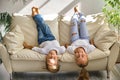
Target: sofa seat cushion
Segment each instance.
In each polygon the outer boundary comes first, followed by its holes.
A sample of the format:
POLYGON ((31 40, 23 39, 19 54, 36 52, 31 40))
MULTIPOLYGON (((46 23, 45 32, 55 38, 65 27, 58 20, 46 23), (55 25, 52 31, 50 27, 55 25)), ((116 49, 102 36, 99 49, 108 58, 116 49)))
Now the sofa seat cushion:
MULTIPOLYGON (((29 49, 23 49, 17 53, 13 55, 11 55, 11 59, 14 60, 36 60, 45 61, 45 55, 43 54, 41 54, 37 52, 33 51, 29 49)), ((62 55, 59 55, 59 59, 61 56, 62 55)))
MULTIPOLYGON (((95 50, 88 54, 89 61, 90 60, 94 60, 104 58, 108 56, 109 56, 110 52, 108 49, 108 51, 104 51, 104 52, 97 48, 95 50)), ((75 62, 74 55, 67 52, 65 53, 64 53, 60 59, 62 62, 75 62)))
MULTIPOLYGON (((45 55, 43 54, 41 54, 37 52, 27 49, 24 49, 19 52, 13 55, 11 55, 11 59, 14 60, 36 60, 45 61, 45 55)), ((103 58, 107 57, 110 53, 109 49, 108 51, 104 51, 104 52, 97 48, 92 52, 88 54, 89 61, 90 60, 94 60, 103 58)), ((75 62, 74 57, 74 55, 69 53, 67 51, 62 55, 58 55, 58 56, 60 60, 60 61, 65 62, 75 62)))

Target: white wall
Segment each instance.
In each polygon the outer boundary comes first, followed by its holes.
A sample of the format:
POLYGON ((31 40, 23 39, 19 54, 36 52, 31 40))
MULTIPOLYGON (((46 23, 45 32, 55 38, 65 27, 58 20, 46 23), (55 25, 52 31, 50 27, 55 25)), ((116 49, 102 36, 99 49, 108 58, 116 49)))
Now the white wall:
MULTIPOLYGON (((80 7, 80 11, 84 13, 86 15, 93 14, 97 13, 102 12, 102 8, 104 5, 104 0, 80 0, 80 2, 78 3, 80 7)), ((66 15, 72 15, 73 13, 73 7, 71 10, 66 13, 66 15)))
POLYGON ((67 11, 68 12, 64 15, 72 15, 73 13, 73 5, 72 3, 76 1, 79 1, 80 9, 83 13, 84 11, 84 14, 89 15, 87 14, 92 14, 97 13, 102 11, 102 8, 104 4, 103 0, 27 0, 27 3, 26 4, 22 4, 24 3, 20 0, 17 0, 16 3, 13 3, 12 0, 0 0, 0 12, 4 12, 6 11, 10 13, 11 14, 17 12, 17 13, 26 14, 31 14, 31 8, 32 6, 36 6, 40 8, 41 14, 49 14, 58 13, 62 12, 63 13, 67 11), (69 7, 71 7, 70 11, 69 8, 69 7), (72 4, 71 6, 68 4, 72 4), (45 5, 42 4, 46 3, 45 4, 45 5), (62 11, 63 10, 65 11, 62 11))
MULTIPOLYGON (((16 3, 12 2, 12 0, 0 0, 0 12, 6 12, 6 11, 10 13, 11 14, 15 12, 17 12, 22 9, 24 5, 22 1, 20 0, 16 1, 16 3)), ((14 1, 15 0, 13 0, 13 1, 14 1)))

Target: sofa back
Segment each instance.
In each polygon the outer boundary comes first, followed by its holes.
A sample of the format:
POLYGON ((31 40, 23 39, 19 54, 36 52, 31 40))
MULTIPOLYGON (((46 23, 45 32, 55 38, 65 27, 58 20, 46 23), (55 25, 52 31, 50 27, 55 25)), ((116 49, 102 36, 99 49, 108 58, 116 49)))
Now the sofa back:
MULTIPOLYGON (((31 45, 36 46, 38 45, 38 34, 36 26, 37 28, 37 26, 32 17, 33 16, 27 15, 28 16, 24 15, 16 15, 16 14, 12 16, 12 23, 10 27, 11 27, 11 30, 16 27, 16 25, 20 27, 24 35, 24 41, 31 45)), ((55 14, 56 15, 52 15, 48 16, 48 15, 42 17, 45 19, 47 25, 48 24, 49 25, 52 32, 58 41, 59 41, 58 28, 57 15, 55 14)))
MULTIPOLYGON (((107 21, 106 23, 105 18, 103 14, 102 13, 98 13, 98 14, 87 15, 86 18, 86 23, 88 30, 90 38, 91 39, 93 39, 96 33, 101 27, 102 26, 104 25, 105 27, 105 25, 108 26, 107 21)), ((70 24, 71 16, 63 16, 65 17, 61 17, 61 19, 59 21, 59 34, 60 44, 63 45, 66 43, 68 43, 69 45, 70 41, 70 30, 71 22, 70 24)))
MULTIPOLYGON (((47 15, 43 16, 43 17, 46 22, 46 24, 48 24, 49 25, 52 32, 56 38, 60 43, 62 45, 66 44, 67 42, 69 45, 70 41, 70 27, 71 23, 70 25, 71 16, 61 16, 57 17, 59 16, 55 14, 51 15, 47 15)), ((38 35, 36 25, 32 17, 33 16, 18 15, 14 15, 13 14, 12 19, 11 29, 17 25, 20 27, 24 35, 24 39, 28 44, 36 46, 38 45, 38 37, 37 39, 38 35)), ((99 28, 104 25, 107 25, 107 23, 106 23, 104 15, 101 13, 97 13, 99 14, 95 14, 86 16, 87 26, 90 37, 90 39, 94 38, 94 36, 96 32, 96 30, 97 32, 99 28)))
MULTIPOLYGON (((12 18, 12 23, 10 27, 11 29, 11 31, 5 35, 4 41, 8 49, 8 52, 12 54, 16 53, 22 49, 23 49, 23 45, 22 45, 24 41, 28 43, 30 45, 37 46, 38 44, 38 36, 37 27, 32 17, 33 16, 17 15, 13 15, 12 18)), ((95 14, 86 16, 86 18, 87 26, 90 37, 90 39, 94 39, 95 45, 97 47, 102 50, 108 50, 113 43, 117 40, 116 37, 115 33, 109 29, 108 25, 103 14, 101 13, 97 13, 99 14, 95 14)), ((71 24, 70 23, 71 17, 69 16, 59 16, 55 14, 56 15, 51 15, 43 16, 43 17, 46 22, 50 27, 51 30, 53 34, 60 43, 62 45, 66 44, 66 43, 70 44, 70 28, 71 24)))

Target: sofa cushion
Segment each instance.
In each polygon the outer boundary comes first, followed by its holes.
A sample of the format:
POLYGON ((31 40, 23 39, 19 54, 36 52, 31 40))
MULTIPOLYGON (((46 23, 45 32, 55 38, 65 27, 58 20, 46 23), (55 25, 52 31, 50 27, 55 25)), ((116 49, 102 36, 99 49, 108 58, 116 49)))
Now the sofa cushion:
MULTIPOLYGON (((17 53, 13 55, 11 55, 11 59, 14 60, 36 60, 45 61, 45 57, 46 55, 33 51, 29 49, 23 49, 17 53)), ((57 56, 60 58, 61 58, 61 55, 57 56)))
POLYGON ((107 20, 106 22, 105 15, 102 13, 96 13, 98 14, 87 15, 86 17, 86 21, 87 25, 90 38, 91 39, 93 39, 96 33, 100 28, 101 26, 106 25, 107 25, 107 20))
MULTIPOLYGON (((86 17, 86 21, 89 34, 90 38, 90 39, 94 38, 94 37, 96 33, 98 29, 99 31, 99 28, 103 25, 107 24, 104 16, 103 13, 99 13, 97 14, 87 15, 86 17)), ((70 20, 71 20, 71 16, 67 16, 61 17, 60 15, 61 20, 60 18, 59 24, 60 36, 59 37, 61 46, 62 45, 63 45, 67 43, 70 44, 70 29, 71 25, 70 20)))
POLYGON ((59 41, 61 45, 63 45, 67 43, 68 44, 70 44, 70 22, 65 20, 61 20, 59 23, 59 33, 60 31, 59 36, 60 41, 59 41))
MULTIPOLYGON (((28 15, 13 14, 12 19, 11 29, 14 25, 19 25, 21 28, 24 34, 25 39, 25 43, 26 42, 30 45, 37 46, 38 44, 38 34, 36 26, 36 24, 33 19, 32 16, 28 15)), ((49 25, 51 30, 55 36, 57 40, 59 40, 58 29, 58 23, 56 18, 57 16, 56 14, 55 17, 53 14, 52 17, 54 16, 54 18, 55 19, 51 19, 50 16, 51 16, 50 14, 48 19, 46 19, 46 16, 43 16, 43 18, 45 18, 46 23, 49 25)))
POLYGON ((48 24, 53 34, 58 41, 59 41, 59 35, 58 22, 58 15, 56 14, 51 14, 49 15, 43 15, 44 21, 45 19, 46 24, 48 24))
POLYGON ((9 53, 11 54, 15 54, 16 53, 23 49, 24 36, 22 30, 21 32, 21 28, 17 25, 15 26, 14 27, 11 31, 6 34, 5 33, 4 42, 5 44, 9 53))
POLYGON ((105 51, 108 50, 117 39, 117 36, 115 32, 111 30, 110 29, 107 25, 105 25, 101 27, 97 32, 94 38, 94 40, 95 46, 101 50, 105 51))
POLYGON ((45 59, 45 55, 37 53, 37 52, 27 49, 24 49, 22 50, 17 53, 13 55, 11 55, 11 59, 14 60, 39 60, 43 61, 45 59))
POLYGON ((23 31, 24 36, 25 40, 24 38, 25 42, 26 42, 31 45, 35 46, 38 45, 37 38, 37 32, 36 25, 31 16, 23 16, 19 15, 15 16, 17 15, 14 16, 13 14, 12 19, 12 23, 10 27, 13 28, 14 25, 19 25, 22 31, 23 31))
MULTIPOLYGON (((97 48, 95 50, 88 54, 88 59, 90 60, 94 60, 103 58, 107 57, 110 53, 109 49, 108 51, 104 51, 104 52, 97 48)), ((75 58, 74 55, 67 52, 65 53, 61 56, 60 61, 65 62, 75 62, 75 58)))

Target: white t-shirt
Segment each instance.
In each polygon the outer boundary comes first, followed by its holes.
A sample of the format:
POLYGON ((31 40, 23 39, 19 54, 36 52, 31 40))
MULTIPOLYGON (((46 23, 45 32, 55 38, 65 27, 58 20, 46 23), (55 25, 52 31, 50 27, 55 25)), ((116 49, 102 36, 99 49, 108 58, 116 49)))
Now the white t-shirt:
POLYGON ((61 54, 65 52, 65 50, 66 50, 64 46, 60 46, 59 42, 57 40, 54 40, 50 41, 46 41, 40 44, 39 47, 36 47, 32 48, 32 50, 38 52, 42 54, 48 54, 50 52, 48 51, 55 50, 57 51, 57 54, 61 54))
POLYGON ((95 49, 95 46, 90 44, 88 40, 86 39, 79 39, 75 41, 69 46, 68 45, 67 51, 72 54, 74 54, 74 50, 79 47, 83 47, 85 49, 86 53, 89 53, 95 49))

